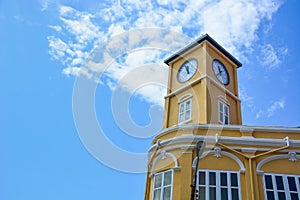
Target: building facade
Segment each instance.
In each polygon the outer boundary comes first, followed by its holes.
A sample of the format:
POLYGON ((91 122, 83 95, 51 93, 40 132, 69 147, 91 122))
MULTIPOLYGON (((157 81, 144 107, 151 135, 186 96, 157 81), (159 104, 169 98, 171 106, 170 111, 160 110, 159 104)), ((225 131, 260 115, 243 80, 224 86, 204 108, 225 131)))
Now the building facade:
POLYGON ((164 61, 169 67, 168 91, 165 100, 163 129, 153 140, 152 146, 149 150, 148 171, 146 179, 145 200, 185 200, 189 199, 212 200, 236 200, 247 199, 256 200, 260 199, 277 200, 300 200, 300 128, 248 126, 242 125, 241 104, 238 93, 237 69, 243 65, 207 34, 202 36, 164 61), (191 193, 194 188, 196 193, 191 193))

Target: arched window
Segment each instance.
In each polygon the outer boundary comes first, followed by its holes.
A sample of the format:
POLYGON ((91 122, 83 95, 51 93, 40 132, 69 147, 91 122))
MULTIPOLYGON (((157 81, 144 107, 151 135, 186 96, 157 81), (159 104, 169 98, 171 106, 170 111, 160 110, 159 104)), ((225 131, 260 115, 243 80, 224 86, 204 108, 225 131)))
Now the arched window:
POLYGON ((154 175, 153 196, 153 200, 171 200, 172 198, 172 190, 173 174, 173 170, 168 170, 166 171, 157 173, 154 175))
POLYGON ((192 95, 189 94, 184 96, 179 99, 179 105, 178 122, 179 124, 182 123, 186 122, 191 120, 192 114, 192 95))
POLYGON ((218 119, 219 123, 224 124, 228 124, 230 123, 229 112, 229 103, 227 99, 221 96, 219 96, 218 99, 218 115, 219 113, 218 119))

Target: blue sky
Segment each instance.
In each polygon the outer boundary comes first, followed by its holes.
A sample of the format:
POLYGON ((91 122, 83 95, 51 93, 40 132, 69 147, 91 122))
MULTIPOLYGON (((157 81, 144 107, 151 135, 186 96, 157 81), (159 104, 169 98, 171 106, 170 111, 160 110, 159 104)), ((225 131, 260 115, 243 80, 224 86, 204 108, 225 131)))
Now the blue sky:
POLYGON ((167 69, 162 60, 187 43, 205 33, 210 35, 244 64, 238 71, 240 97, 242 101, 243 124, 250 125, 300 127, 299 51, 300 39, 299 17, 300 2, 296 0, 277 1, 233 0, 208 1, 134 0, 125 1, 31 0, 0 0, 0 67, 1 107, 0 122, 2 129, 0 136, 0 199, 10 200, 37 199, 124 199, 143 199, 145 184, 144 161, 152 138, 161 128, 163 97, 165 93, 167 74, 167 69))

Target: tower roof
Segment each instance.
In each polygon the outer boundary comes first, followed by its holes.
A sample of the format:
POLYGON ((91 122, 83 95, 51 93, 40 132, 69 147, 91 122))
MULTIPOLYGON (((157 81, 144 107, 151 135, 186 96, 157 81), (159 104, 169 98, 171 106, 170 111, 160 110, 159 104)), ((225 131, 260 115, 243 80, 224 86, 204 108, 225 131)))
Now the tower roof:
POLYGON ((227 51, 219 44, 212 38, 207 34, 205 34, 203 35, 197 39, 180 50, 176 53, 171 56, 164 61, 165 64, 170 65, 168 64, 180 57, 186 52, 205 41, 207 41, 211 44, 221 52, 227 57, 235 64, 238 66, 236 67, 241 67, 242 65, 240 62, 227 51))

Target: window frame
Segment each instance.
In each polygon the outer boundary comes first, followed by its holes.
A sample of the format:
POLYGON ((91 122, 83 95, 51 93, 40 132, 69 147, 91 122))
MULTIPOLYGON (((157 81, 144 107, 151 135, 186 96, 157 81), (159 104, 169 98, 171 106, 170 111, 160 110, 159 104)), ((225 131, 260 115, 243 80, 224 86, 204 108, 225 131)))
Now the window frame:
POLYGON ((152 200, 156 200, 154 198, 155 196, 154 195, 156 190, 160 190, 160 193, 159 200, 163 200, 164 196, 164 189, 168 187, 171 187, 170 196, 170 200, 172 200, 173 183, 173 174, 174 174, 172 169, 170 170, 168 170, 156 173, 155 175, 154 173, 153 180, 153 187, 152 196, 152 200), (168 185, 162 185, 164 184, 165 174, 169 172, 171 172, 171 183, 168 185), (154 178, 160 175, 162 175, 161 184, 160 186, 155 188, 155 182, 156 184, 155 180, 157 180, 154 178))
POLYGON ((185 122, 191 121, 192 117, 192 99, 190 96, 190 98, 182 100, 183 101, 179 102, 178 111, 178 124, 187 123, 185 122), (187 108, 187 102, 190 102, 190 106, 188 111, 186 108, 187 108), (187 119, 186 118, 187 113, 189 110, 189 115, 187 119), (181 112, 181 106, 183 106, 183 112, 181 112), (183 120, 181 122, 181 115, 183 120))
POLYGON ((262 177, 263 181, 264 191, 264 196, 266 200, 268 200, 267 192, 272 192, 273 196, 274 196, 274 200, 279 200, 278 192, 284 192, 286 200, 287 199, 292 199, 291 197, 291 193, 293 194, 297 194, 298 196, 298 200, 300 200, 300 175, 290 174, 284 174, 268 173, 264 173, 262 177), (290 188, 289 184, 288 177, 290 177, 294 178, 295 182, 296 190, 298 191, 291 191, 290 188), (278 185, 276 179, 276 177, 282 177, 283 185, 284 188, 282 189, 278 189, 278 185), (267 188, 266 178, 265 177, 267 176, 271 176, 272 185, 272 189, 267 188))
POLYGON ((225 101, 218 100, 218 122, 221 124, 226 125, 230 124, 230 113, 229 104, 224 102, 225 101), (227 114, 226 116, 225 110, 226 108, 227 110, 227 114), (226 118, 227 116, 227 123, 224 122, 226 122, 226 118), (222 104, 222 110, 221 108, 220 104, 221 106, 222 104), (221 115, 222 113, 222 117, 221 119, 221 115))
MULTIPOLYGON (((240 173, 239 171, 221 170, 216 170, 198 169, 197 176, 197 182, 196 187, 199 193, 200 191, 200 187, 204 188, 205 190, 205 200, 207 199, 210 200, 210 188, 215 188, 215 194, 216 200, 220 200, 222 199, 221 192, 222 189, 227 189, 227 200, 232 199, 232 191, 233 189, 237 189, 238 194, 238 199, 241 200, 241 194, 240 177, 240 173), (233 186, 231 182, 231 174, 235 174, 237 179, 237 186, 233 186), (221 179, 221 173, 225 173, 227 178, 226 177, 227 180, 226 185, 222 185, 221 179), (200 176, 200 172, 204 172, 205 174, 205 182, 204 184, 200 184, 200 179, 199 181, 200 176), (215 173, 215 185, 211 184, 210 183, 210 178, 209 174, 211 173, 215 173)), ((201 194, 198 194, 198 198, 196 199, 201 199, 201 194)))

